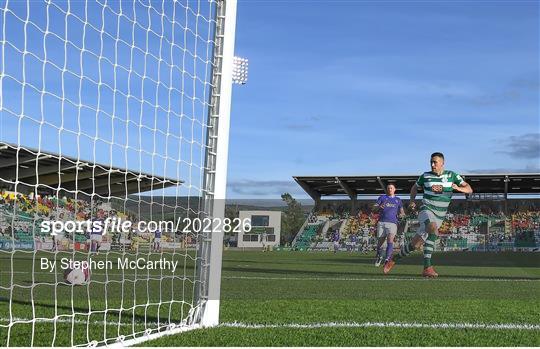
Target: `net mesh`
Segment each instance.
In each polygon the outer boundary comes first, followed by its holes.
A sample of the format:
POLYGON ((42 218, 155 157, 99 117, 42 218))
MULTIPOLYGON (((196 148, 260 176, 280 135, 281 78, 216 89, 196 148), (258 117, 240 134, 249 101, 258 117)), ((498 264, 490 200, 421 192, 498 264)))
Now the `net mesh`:
POLYGON ((199 235, 183 234, 173 229, 163 230, 159 234, 140 231, 126 233, 111 232, 95 240, 91 233, 64 232, 54 236, 43 232, 41 222, 49 220, 66 221, 128 219, 133 222, 171 220, 204 215, 203 197, 210 94, 212 86, 214 39, 216 28, 216 1, 131 0, 127 1, 88 0, 84 1, 2 0, 0 4, 0 187, 2 191, 0 204, 0 344, 46 346, 102 344, 189 324, 193 310, 198 307, 196 291, 202 281, 197 279, 199 235), (63 266, 69 260, 105 263, 105 268, 92 269, 87 284, 76 286, 66 283, 63 266), (164 259, 178 262, 176 269, 118 268, 118 263, 140 259, 155 261, 164 259), (44 259, 55 264, 44 267, 44 259))

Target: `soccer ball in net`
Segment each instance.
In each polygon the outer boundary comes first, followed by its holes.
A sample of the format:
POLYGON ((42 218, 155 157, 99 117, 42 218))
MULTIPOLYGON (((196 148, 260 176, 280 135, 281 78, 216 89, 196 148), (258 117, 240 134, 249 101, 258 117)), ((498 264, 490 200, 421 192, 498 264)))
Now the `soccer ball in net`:
POLYGON ((64 271, 64 279, 68 284, 75 285, 83 285, 87 283, 90 279, 90 272, 89 268, 85 266, 86 267, 69 268, 64 271))

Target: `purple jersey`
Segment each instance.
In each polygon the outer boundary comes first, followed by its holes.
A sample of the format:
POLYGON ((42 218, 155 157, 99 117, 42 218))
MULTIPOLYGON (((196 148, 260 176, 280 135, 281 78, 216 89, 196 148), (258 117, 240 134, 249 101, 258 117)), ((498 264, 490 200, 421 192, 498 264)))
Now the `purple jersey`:
POLYGON ((401 199, 397 197, 391 197, 387 195, 383 195, 378 198, 377 203, 382 209, 379 220, 381 222, 398 223, 398 218, 397 218, 399 210, 403 207, 401 199))
POLYGON ((91 235, 103 235, 104 223, 102 219, 98 219, 93 221, 92 222, 91 231, 91 235))
POLYGON ((157 238, 161 238, 161 232, 160 230, 156 230, 154 234, 155 236, 153 237, 157 238))
POLYGON ((337 231, 333 233, 332 236, 332 241, 337 242, 339 242, 340 238, 340 233, 337 231))

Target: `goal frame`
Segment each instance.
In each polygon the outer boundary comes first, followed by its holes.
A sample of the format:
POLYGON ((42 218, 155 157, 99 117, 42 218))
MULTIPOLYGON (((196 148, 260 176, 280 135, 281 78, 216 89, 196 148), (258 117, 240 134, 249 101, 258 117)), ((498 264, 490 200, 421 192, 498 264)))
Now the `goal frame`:
MULTIPOLYGON (((236 23, 237 0, 199 0, 203 2, 206 1, 212 5, 211 20, 214 24, 213 32, 209 32, 206 44, 206 64, 212 64, 208 69, 209 74, 205 74, 204 83, 207 87, 203 103, 202 114, 201 127, 207 128, 200 132, 203 144, 197 144, 201 148, 199 168, 201 177, 201 184, 195 187, 201 200, 199 218, 210 218, 213 224, 224 219, 225 213, 229 136, 232 90, 234 75, 234 54, 236 23)), ((194 297, 185 303, 191 308, 187 314, 182 311, 182 317, 178 312, 178 318, 172 319, 170 313, 168 322, 158 324, 148 328, 143 332, 133 332, 124 336, 119 333, 114 337, 101 338, 97 340, 88 336, 88 330, 89 322, 86 322, 87 330, 87 340, 81 340, 83 343, 74 343, 73 328, 75 321, 75 315, 82 315, 73 313, 71 340, 73 346, 93 346, 98 344, 115 347, 121 347, 134 345, 165 336, 177 334, 196 329, 211 327, 219 325, 219 316, 223 243, 223 231, 218 229, 211 229, 210 232, 197 232, 197 243, 195 249, 195 258, 194 285, 191 291, 194 297)), ((18 320, 11 315, 11 304, 13 293, 13 256, 12 258, 11 274, 10 315, 8 327, 7 345, 10 345, 10 334, 14 324, 23 323, 32 325, 32 337, 31 345, 35 344, 34 327, 37 322, 53 322, 55 327, 53 340, 54 344, 58 334, 67 336, 71 334, 56 331, 56 323, 62 322, 60 318, 69 315, 63 314, 52 319, 36 317, 35 311, 31 319, 18 320)), ((40 163, 41 145, 42 126, 47 123, 43 117, 38 121, 24 114, 25 98, 21 99, 21 113, 18 117, 18 131, 17 148, 26 148, 21 139, 22 121, 29 119, 34 123, 39 124, 39 144, 35 161, 36 171, 36 183, 22 184, 34 188, 36 192, 41 183, 37 182, 39 177, 37 169, 40 163)), ((92 196, 102 197, 95 191, 97 185, 94 177, 79 177, 79 166, 82 162, 79 147, 79 138, 77 138, 77 153, 75 181, 75 201, 78 200, 78 180, 92 180, 92 196)), ((23 56, 23 64, 22 68, 23 74, 22 83, 17 80, 18 84, 23 86, 22 93, 24 97, 26 84, 34 87, 26 82, 25 57, 28 53, 26 47, 27 36, 25 23, 24 38, 24 51, 19 51, 23 56)), ((64 68, 60 67, 62 71, 61 75, 62 89, 61 95, 55 97, 61 96, 61 104, 68 100, 64 93, 64 74, 67 70, 67 53, 64 53, 64 68)), ((62 106, 61 118, 62 124, 59 128, 55 124, 47 125, 51 129, 58 129, 58 136, 60 140, 62 130, 71 135, 76 133, 63 126, 64 118, 64 110, 62 106)), ((110 169, 100 169, 104 171, 113 169, 112 163, 113 153, 112 148, 114 144, 114 121, 115 117, 113 112, 111 119, 113 134, 110 143, 110 169)), ((19 152, 17 151, 16 163, 17 167, 15 174, 16 179, 14 192, 18 193, 19 177, 19 152)), ((54 62, 54 56, 47 58, 47 49, 44 48, 45 58, 36 58, 43 62, 43 67, 48 63, 54 62)), ((80 100, 82 81, 85 76, 81 68, 79 86, 79 109, 85 106, 80 100)), ((117 193, 111 189, 111 179, 109 174, 108 182, 108 199, 115 198, 117 193)), ((130 188, 138 187, 139 192, 144 192, 139 184, 140 176, 136 183, 130 176, 130 188)), ((99 166, 95 160, 96 152, 96 145, 97 135, 94 139, 94 162, 84 165, 94 167, 99 166)), ((62 191, 70 191, 59 184, 57 188, 50 186, 57 195, 62 191)), ((41 93, 43 110, 43 95, 48 92, 44 81, 41 93)), ((101 32, 101 40, 103 40, 103 28, 105 27, 104 10, 101 15, 103 20, 101 32)), ((126 201, 128 193, 127 174, 124 181, 126 201)), ((62 15, 71 15, 69 5, 67 10, 60 9, 62 15)), ((2 74, 4 71, 4 50, 1 54, 2 74)), ((67 37, 67 27, 69 23, 67 16, 65 21, 66 41, 70 41, 67 37)), ((56 287, 60 283, 57 275, 55 275, 54 287, 56 293, 56 287)), ((105 298, 105 315, 111 307, 105 298)), ((44 34, 44 46, 47 36, 52 32, 39 30, 44 34)), ((101 82, 101 66, 97 86, 107 85, 101 82)), ((151 188, 156 190, 165 189, 165 185, 161 188, 152 184, 151 188)), ((63 175, 59 160, 58 171, 58 176, 63 175)), ((0 95, 0 112, 3 112, 2 96, 0 95)), ((90 52, 96 56, 92 50, 85 50, 83 42, 82 52, 90 52)), ((59 159, 64 157, 61 150, 57 152, 59 159)), ((26 20, 28 23, 30 10, 26 7, 27 15, 26 20)), ((163 0, 177 3, 186 0, 163 0)), ((4 47, 6 42, 6 33, 2 37, 4 47)), ((67 142, 67 137, 59 142, 60 150, 62 142, 67 142)), ((138 324, 134 316, 130 324, 138 324)), ((0 78, 0 94, 3 90, 2 81, 0 78)), ((33 259, 38 250, 34 245, 33 259)), ((142 138, 141 131, 141 125, 139 125, 139 137, 142 138)), ((45 68, 43 68, 42 75, 45 81, 45 68)), ((154 139, 154 153, 149 155, 155 155, 156 144, 154 139)), ((158 127, 156 122, 154 122, 154 132, 158 127)), ((98 251, 93 249, 95 244, 91 243, 93 253, 98 251)), ((32 294, 32 306, 34 312, 34 299, 32 294)), ((49 15, 47 11, 47 29, 49 21, 49 15)), ((195 71, 192 79, 198 79, 195 71)), ((130 147, 126 140, 125 150, 130 147)), ((195 50, 194 59, 199 58, 195 50)), ((58 248, 54 246, 56 258, 58 248)), ((14 232, 11 240, 16 241, 14 232)), ((97 0, 86 0, 95 1, 101 5, 104 5, 97 0)), ((160 294, 159 305, 163 301, 160 294)), ((73 234, 73 242, 75 245, 75 234, 73 234)), ((114 70, 114 79, 116 79, 116 70, 114 70)), ((70 303, 73 309, 73 297, 70 303)), ((103 43, 101 43, 101 53, 103 50, 103 43)), ((127 98, 132 97, 128 91, 127 98)), ((158 101, 155 106, 157 114, 158 101)), ((32 283, 34 284, 34 275, 32 275, 32 283)), ((83 59, 81 57, 80 64, 82 66, 83 59)), ((115 83, 113 91, 117 91, 115 83)), ((124 153, 127 163, 127 153, 124 153)), ((2 24, 5 28, 7 21, 2 24)), ((104 183, 102 178, 99 185, 104 183)), ((142 82, 147 75, 143 75, 142 82)), ((98 102, 100 97, 98 88, 98 102)), ((194 100, 195 96, 188 96, 194 100)), ((200 16, 192 11, 193 15, 200 16)), ((75 255, 75 246, 72 251, 75 255)), ((144 69, 146 73, 146 60, 144 69)), ((80 133, 80 120, 78 125, 80 133)), ((153 169, 151 177, 154 178, 153 169)), ((51 176, 57 174, 50 172, 51 176)), ((46 1, 48 6, 51 1, 46 1)), ((13 248, 12 254, 17 249, 13 248)), ((138 305, 133 305, 134 310, 138 305)), ((127 0, 130 1, 137 2, 137 0, 127 0)), ((115 68, 117 64, 115 60, 114 64, 115 68)), ((156 88, 156 100, 158 94, 156 88)), ((96 120, 98 116, 96 108, 96 120)), ((103 325, 107 325, 106 319, 103 325)), ((148 28, 146 40, 148 39, 148 28)), ((198 40, 195 33, 195 40, 198 40)), ((191 189, 191 182, 188 187, 191 189)), ((35 240, 35 233, 32 234, 35 240)), ((64 41, 64 46, 68 45, 64 41)), ((134 46, 132 42, 132 52, 134 46)), ((158 67, 158 77, 160 72, 158 67)), ((169 103, 171 98, 169 93, 169 103)), ((59 178, 59 183, 63 182, 59 178)), ((128 165, 125 170, 128 171, 128 165)), ((122 183, 113 183, 118 185, 122 183)), ((213 228, 219 226, 216 224, 213 228)), ((120 10, 120 18, 122 13, 120 10)), ((56 246, 56 242, 52 243, 56 246)))
MULTIPOLYGON (((209 98, 208 127, 206 137, 206 145, 203 190, 204 213, 206 217, 220 220, 224 219, 225 209, 229 137, 234 61, 234 53, 236 22, 237 0, 217 0, 216 29, 214 36, 215 42, 213 55, 212 86, 209 98)), ((212 229, 210 233, 201 233, 198 243, 198 253, 201 257, 197 261, 197 280, 200 280, 195 299, 195 306, 192 310, 186 323, 163 331, 116 343, 108 346, 113 347, 121 347, 134 345, 167 336, 203 328, 214 327, 219 324, 219 316, 223 243, 224 231, 212 229)))

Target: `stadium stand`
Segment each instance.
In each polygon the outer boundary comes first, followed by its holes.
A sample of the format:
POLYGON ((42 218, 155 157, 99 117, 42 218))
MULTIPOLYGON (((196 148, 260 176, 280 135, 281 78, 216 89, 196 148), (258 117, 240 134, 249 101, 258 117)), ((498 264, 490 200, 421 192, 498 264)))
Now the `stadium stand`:
MULTIPOLYGON (((114 218, 122 220, 130 220, 135 226, 139 220, 136 214, 128 210, 124 210, 111 202, 78 200, 67 197, 58 198, 52 195, 39 195, 35 197, 32 194, 28 195, 2 190, 0 194, 0 249, 9 249, 14 243, 17 249, 70 250, 85 250, 89 248, 89 233, 64 234, 54 239, 47 233, 42 231, 40 225, 43 220, 71 220, 78 221, 91 220, 97 217, 101 219, 114 218)), ((132 250, 137 249, 149 249, 155 235, 141 231, 124 237, 117 233, 103 235, 102 249, 111 249, 115 250, 124 249, 132 250)), ((174 242, 172 236, 162 234, 162 245, 166 247, 174 242)), ((192 245, 190 238, 186 237, 181 246, 192 245)))
MULTIPOLYGON (((158 205, 162 210, 167 206, 154 200, 147 201, 144 196, 131 197, 130 194, 180 185, 182 181, 141 173, 136 173, 125 169, 87 162, 77 159, 27 148, 22 148, 0 141, 0 250, 21 249, 40 249, 83 250, 89 247, 89 234, 66 234, 53 240, 49 233, 42 233, 40 225, 43 220, 71 220, 75 221, 114 218, 129 220, 135 225, 142 218, 127 207, 135 205, 140 209, 150 211, 152 205, 158 205)), ((149 247, 153 239, 153 234, 138 232, 129 236, 121 236, 117 234, 109 234, 103 237, 101 249, 143 249, 149 247)), ((172 239, 164 233, 161 246, 173 246, 172 239)), ((190 237, 186 236, 181 245, 192 244, 190 237)))
MULTIPOLYGON (((458 195, 451 205, 445 221, 439 230, 440 236, 437 249, 445 251, 460 250, 496 251, 507 250, 519 250, 540 251, 540 203, 537 184, 540 179, 540 174, 497 174, 495 175, 463 175, 475 188, 475 195, 466 198, 458 195), (520 195, 520 198, 509 198, 513 196, 520 195), (531 198, 527 195, 536 195, 531 198)), ((361 177, 293 177, 297 182, 315 201, 315 207, 310 216, 311 222, 315 219, 322 222, 322 229, 316 234, 301 231, 298 235, 302 239, 295 239, 293 249, 321 249, 329 245, 329 222, 340 225, 343 250, 352 233, 359 237, 359 250, 373 250, 376 243, 375 234, 378 215, 370 210, 377 196, 383 194, 386 183, 394 183, 397 188, 397 194, 405 196, 409 192, 411 184, 415 182, 417 176, 363 176, 361 177), (350 200, 336 199, 347 195, 350 200)), ((401 222, 400 229, 402 233, 398 240, 406 241, 414 235, 418 226, 416 214, 409 212, 401 222)), ((404 200, 405 207, 408 202, 404 200)))
MULTIPOLYGON (((537 209, 514 212, 507 216, 503 214, 480 215, 468 214, 451 210, 439 231, 441 235, 438 248, 444 250, 485 250, 489 249, 498 250, 522 248, 535 249, 540 248, 540 207, 537 209)), ((359 211, 357 215, 340 218, 333 224, 345 226, 342 232, 343 249, 351 234, 356 234, 362 240, 368 240, 368 250, 373 250, 375 242, 375 232, 378 219, 378 214, 368 211, 359 211)), ((313 212, 313 216, 317 217, 320 223, 314 224, 307 224, 292 246, 299 250, 314 249, 322 249, 329 246, 330 238, 328 233, 329 229, 318 229, 325 226, 325 222, 330 222, 329 217, 338 217, 338 213, 331 213, 326 209, 323 215, 313 212)), ((414 235, 418 225, 414 215, 409 215, 402 223, 406 240, 414 235)))

